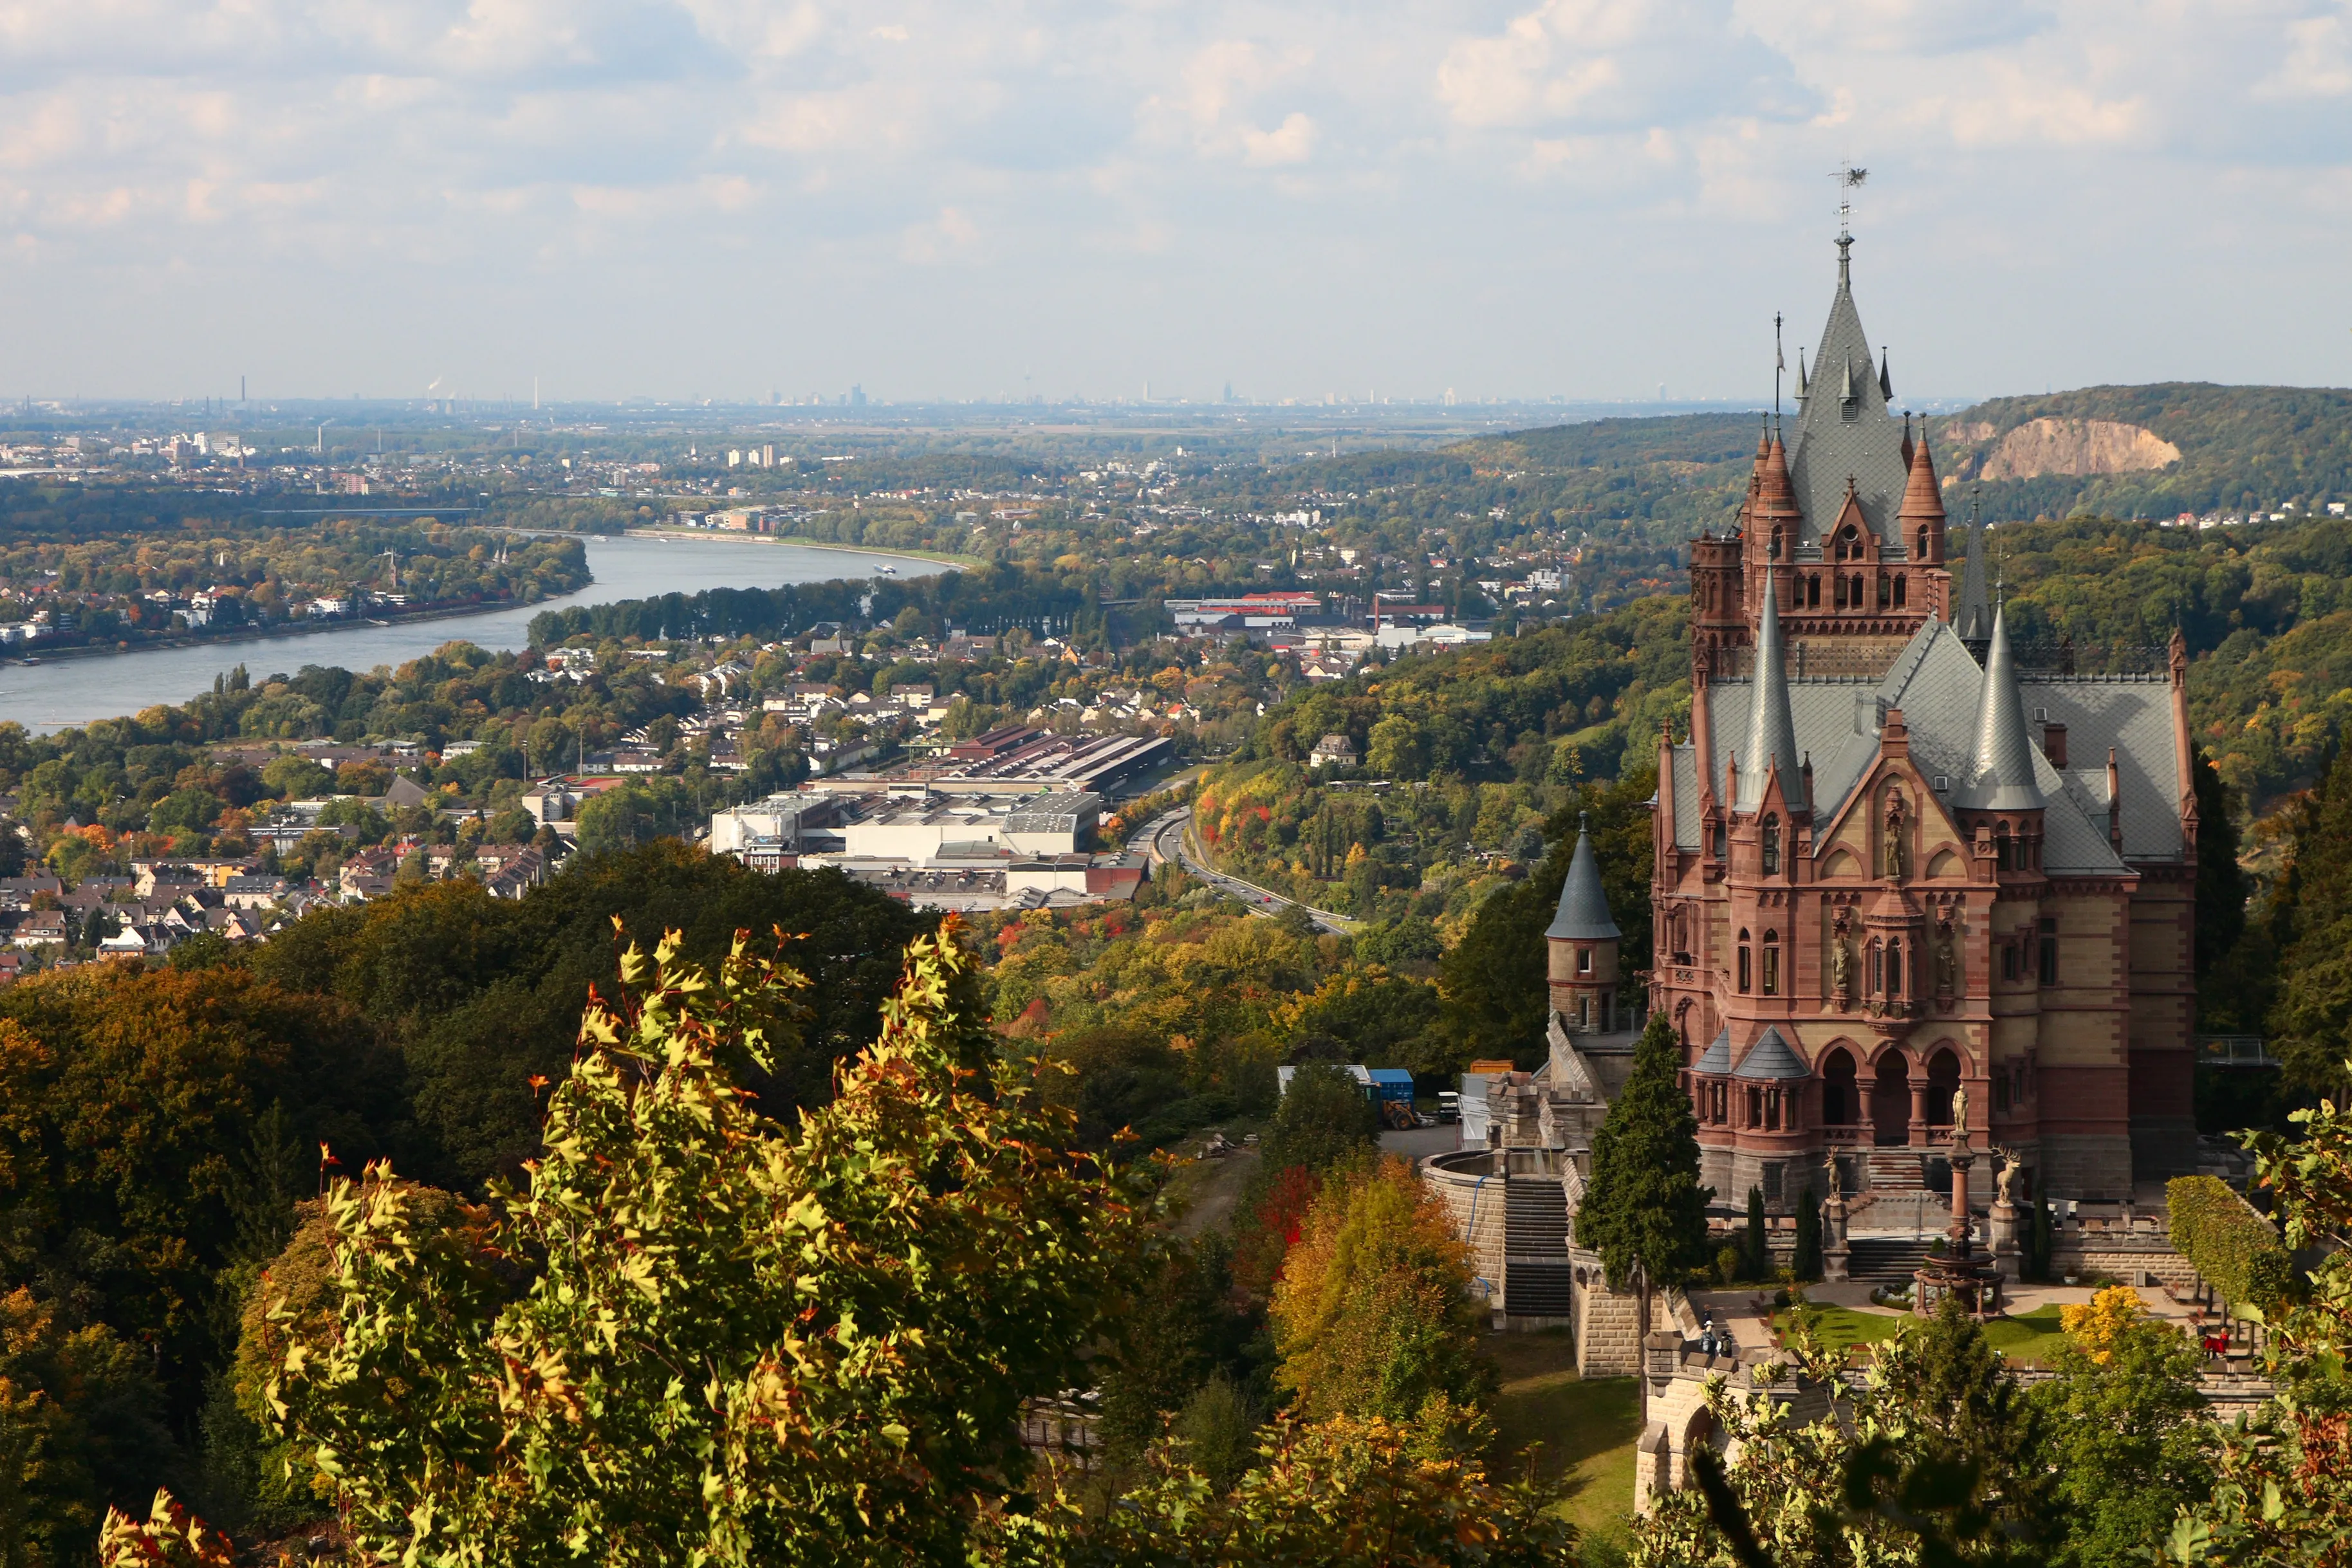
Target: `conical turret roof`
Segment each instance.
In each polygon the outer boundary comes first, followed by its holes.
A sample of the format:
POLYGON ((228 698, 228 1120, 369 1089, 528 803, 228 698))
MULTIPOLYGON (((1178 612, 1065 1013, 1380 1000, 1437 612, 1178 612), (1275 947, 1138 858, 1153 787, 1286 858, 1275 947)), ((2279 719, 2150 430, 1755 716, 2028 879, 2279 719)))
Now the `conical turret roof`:
POLYGON ((1554 920, 1545 933, 1547 938, 1578 940, 1616 940, 1622 935, 1612 917, 1584 818, 1580 813, 1579 835, 1554 920))
POLYGON ((1916 448, 1911 456, 1909 475, 1904 497, 1898 516, 1906 521, 1941 520, 1945 516, 1937 477, 1934 469, 1926 427, 1923 421, 1916 448))
POLYGON ((1763 588, 1764 606, 1756 654, 1748 733, 1741 761, 1735 810, 1753 812, 1763 801, 1769 770, 1778 767, 1784 795, 1794 796, 1798 789, 1801 766, 1786 680, 1785 659, 1773 572, 1768 566, 1763 588))
POLYGON ((2014 662, 2005 622, 2005 608, 1995 608, 1973 750, 1974 772, 1958 803, 1975 810, 2016 810, 2040 809, 2046 803, 2036 777, 2033 752, 2017 685, 2014 662))
POLYGON ((1959 591, 1955 600, 1952 620, 1954 629, 1965 643, 1979 643, 1990 638, 1993 615, 1989 591, 1987 566, 1988 542, 1985 529, 1979 518, 1972 516, 1969 530, 1969 547, 1959 591))

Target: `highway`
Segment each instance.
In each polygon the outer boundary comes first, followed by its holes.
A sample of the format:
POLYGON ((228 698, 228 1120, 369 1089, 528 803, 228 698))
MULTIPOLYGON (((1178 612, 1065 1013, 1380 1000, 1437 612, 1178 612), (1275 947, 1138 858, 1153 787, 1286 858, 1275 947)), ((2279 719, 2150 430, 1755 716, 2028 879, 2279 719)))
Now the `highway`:
MULTIPOLYGON (((1155 865, 1174 861, 1191 874, 1240 901, 1254 914, 1269 919, 1297 901, 1210 868, 1192 841, 1190 808, 1178 808, 1146 822, 1128 842, 1129 851, 1146 852, 1155 865)), ((1318 930, 1337 935, 1352 934, 1357 923, 1331 913, 1299 904, 1318 930)))

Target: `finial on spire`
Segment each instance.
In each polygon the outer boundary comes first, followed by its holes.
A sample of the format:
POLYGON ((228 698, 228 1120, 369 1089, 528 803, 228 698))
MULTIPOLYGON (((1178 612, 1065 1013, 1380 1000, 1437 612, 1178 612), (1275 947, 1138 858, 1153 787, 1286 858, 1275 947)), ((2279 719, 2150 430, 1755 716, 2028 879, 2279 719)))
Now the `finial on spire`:
POLYGON ((1773 411, 1776 419, 1780 410, 1781 376, 1785 370, 1785 355, 1782 347, 1782 315, 1777 311, 1774 319, 1775 331, 1775 394, 1773 411))
POLYGON ((1851 230, 1852 192, 1866 182, 1868 170, 1849 164, 1833 171, 1832 176, 1839 183, 1841 193, 1839 212, 1840 228, 1836 243, 1839 250, 1840 287, 1844 288, 1850 285, 1850 249, 1853 241, 1851 230))

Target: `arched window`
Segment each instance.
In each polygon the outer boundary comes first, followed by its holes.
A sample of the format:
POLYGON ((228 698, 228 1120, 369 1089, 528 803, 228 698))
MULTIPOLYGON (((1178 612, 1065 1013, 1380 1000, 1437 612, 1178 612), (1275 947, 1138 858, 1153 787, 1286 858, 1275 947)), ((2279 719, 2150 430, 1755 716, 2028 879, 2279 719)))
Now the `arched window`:
POLYGON ((1776 524, 1770 533, 1769 546, 1769 559, 1779 560, 1782 552, 1782 528, 1776 524))
POLYGON ((1906 579, 1898 575, 1893 579, 1893 602, 1897 608, 1906 605, 1906 579))
POLYGON ((1996 859, 1998 869, 2006 872, 2013 869, 2013 845, 2009 825, 2005 821, 1997 825, 1995 831, 1996 859))
POLYGON ((1917 538, 1916 554, 1923 562, 1930 559, 1930 530, 1924 526, 1918 529, 1917 538))
POLYGON ((1836 559, 1840 560, 1861 559, 1864 552, 1855 528, 1850 525, 1841 531, 1838 537, 1836 551, 1836 559))
POLYGON ((1762 993, 1767 996, 1780 995, 1780 953, 1777 931, 1767 930, 1764 938, 1762 977, 1762 993))
POLYGON ((1807 604, 1809 608, 1818 608, 1821 603, 1821 578, 1819 573, 1809 575, 1806 580, 1807 604))
POLYGON ((1899 938, 1893 938, 1888 943, 1886 963, 1887 991, 1890 996, 1898 997, 1903 994, 1903 948, 1899 938))
POLYGON ((1884 950, 1877 939, 1873 939, 1868 946, 1866 960, 1866 972, 1868 994, 1874 996, 1884 995, 1884 950))
POLYGON ((1761 832, 1762 873, 1769 875, 1778 874, 1780 868, 1780 827, 1775 817, 1768 815, 1763 821, 1761 832))
POLYGON ((1727 858, 1727 828, 1719 819, 1715 825, 1713 839, 1715 858, 1720 860, 1727 858))
POLYGON ((1739 932, 1737 952, 1737 988, 1740 994, 1748 994, 1751 988, 1751 953, 1749 934, 1745 928, 1739 932))
POLYGON ((1888 574, 1881 573, 1877 580, 1877 606, 1883 609, 1888 607, 1892 601, 1892 580, 1888 574))

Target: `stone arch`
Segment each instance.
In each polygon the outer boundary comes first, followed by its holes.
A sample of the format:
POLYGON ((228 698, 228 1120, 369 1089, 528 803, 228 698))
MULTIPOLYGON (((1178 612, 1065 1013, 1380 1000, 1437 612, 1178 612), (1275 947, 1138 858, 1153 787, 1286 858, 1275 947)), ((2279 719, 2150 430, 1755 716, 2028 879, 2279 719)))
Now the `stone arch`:
POLYGON ((1822 864, 1822 875, 1825 877, 1848 877, 1859 874, 1859 862, 1847 849, 1841 847, 1832 850, 1822 864))
POLYGON ((1947 848, 1938 851, 1929 863, 1927 873, 1930 879, 1955 877, 1962 874, 1959 860, 1951 849, 1947 848))
POLYGON ((1706 1405, 1702 1404, 1694 1411, 1683 1427, 1676 1447, 1675 1469, 1678 1487, 1685 1488, 1696 1484, 1695 1461, 1702 1448, 1711 1448, 1720 1457, 1728 1445, 1728 1433, 1706 1405))
POLYGON ((1911 1064, 1906 1053, 1892 1044, 1879 1053, 1874 1061, 1869 1092, 1869 1108, 1875 1146, 1901 1146, 1908 1144, 1911 1104, 1910 1081, 1911 1064))
POLYGON ((1858 1066, 1858 1049, 1842 1040, 1832 1044, 1821 1056, 1816 1071, 1822 1083, 1822 1122, 1831 1126, 1850 1126, 1861 1124, 1863 1108, 1863 1085, 1858 1066))
POLYGON ((1962 1081, 1962 1061, 1958 1048, 1947 1040, 1930 1047, 1927 1058, 1927 1122, 1932 1127, 1950 1127, 1953 1123, 1953 1096, 1962 1081))

